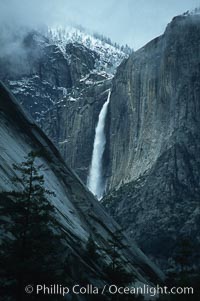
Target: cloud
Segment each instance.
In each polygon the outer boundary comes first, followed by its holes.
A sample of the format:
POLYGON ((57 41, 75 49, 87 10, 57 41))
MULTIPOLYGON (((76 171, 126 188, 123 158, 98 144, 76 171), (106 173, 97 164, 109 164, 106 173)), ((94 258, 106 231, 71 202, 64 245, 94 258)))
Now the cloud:
POLYGON ((176 15, 200 5, 200 0, 124 0, 122 1, 116 0, 31 0, 0 0, 0 26, 9 28, 15 34, 18 27, 23 26, 30 28, 44 25, 65 24, 74 23, 79 24, 93 31, 97 31, 108 36, 113 40, 119 43, 123 44, 127 43, 135 48, 141 47, 151 39, 161 34, 169 21, 176 15))

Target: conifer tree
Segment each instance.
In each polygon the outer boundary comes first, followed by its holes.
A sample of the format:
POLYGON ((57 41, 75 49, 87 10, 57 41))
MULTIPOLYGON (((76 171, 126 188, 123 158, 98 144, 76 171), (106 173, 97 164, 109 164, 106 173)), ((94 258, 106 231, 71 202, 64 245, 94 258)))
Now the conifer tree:
MULTIPOLYGON (((0 261, 1 269, 0 274, 1 282, 0 284, 4 291, 5 296, 11 295, 7 300, 15 300, 19 301, 28 300, 35 300, 33 294, 30 296, 24 293, 25 286, 30 283, 33 287, 37 284, 45 283, 46 285, 60 282, 62 278, 62 261, 64 250, 62 242, 62 236, 55 215, 55 209, 48 199, 53 193, 45 189, 44 182, 44 177, 40 174, 42 166, 36 167, 35 160, 37 155, 31 151, 22 163, 12 165, 16 172, 16 177, 12 180, 17 189, 13 191, 0 193, 0 229, 2 236, 0 250, 0 261)), ((46 299, 51 300, 50 295, 46 299)), ((54 297, 54 300, 59 300, 54 297)))
POLYGON ((127 248, 128 246, 124 245, 122 241, 122 230, 118 230, 114 233, 112 238, 108 240, 108 248, 105 250, 107 254, 111 260, 110 264, 106 267, 106 272, 109 277, 112 281, 114 283, 117 285, 125 285, 129 283, 134 281, 134 275, 127 271, 127 267, 128 261, 124 259, 122 259, 120 254, 120 250, 127 248))
POLYGON ((99 256, 98 256, 97 252, 97 248, 93 239, 91 235, 90 235, 87 242, 86 247, 86 254, 89 258, 91 260, 97 260, 99 256))
POLYGON ((183 272, 188 270, 187 269, 190 265, 190 259, 192 255, 192 246, 190 240, 186 238, 181 238, 183 239, 180 239, 177 249, 175 257, 176 263, 177 264, 181 267, 181 271, 183 272))

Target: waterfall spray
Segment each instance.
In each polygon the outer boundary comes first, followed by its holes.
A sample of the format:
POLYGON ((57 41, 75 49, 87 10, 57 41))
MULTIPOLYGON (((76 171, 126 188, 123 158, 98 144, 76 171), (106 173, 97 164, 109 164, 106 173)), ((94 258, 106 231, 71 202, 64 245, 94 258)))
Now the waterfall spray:
POLYGON ((88 187, 93 194, 99 199, 101 199, 103 195, 104 191, 103 178, 102 172, 103 166, 102 162, 104 150, 105 149, 106 139, 104 130, 105 128, 105 122, 107 113, 108 105, 110 100, 111 90, 109 90, 107 100, 104 104, 100 112, 95 132, 95 136, 93 148, 92 160, 88 179, 88 187))

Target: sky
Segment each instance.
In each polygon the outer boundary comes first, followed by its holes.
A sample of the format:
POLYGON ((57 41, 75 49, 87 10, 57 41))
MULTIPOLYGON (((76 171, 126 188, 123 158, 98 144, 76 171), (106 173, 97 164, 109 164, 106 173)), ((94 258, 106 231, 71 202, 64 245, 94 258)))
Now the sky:
POLYGON ((81 25, 89 30, 101 33, 111 38, 111 40, 120 44, 127 44, 136 50, 144 45, 152 39, 163 33, 166 26, 175 15, 181 14, 187 10, 191 10, 200 5, 200 0, 0 0, 0 26, 7 25, 15 32, 17 25, 24 25, 28 27, 32 27, 39 26, 43 24, 51 26, 55 25, 76 24, 81 25))

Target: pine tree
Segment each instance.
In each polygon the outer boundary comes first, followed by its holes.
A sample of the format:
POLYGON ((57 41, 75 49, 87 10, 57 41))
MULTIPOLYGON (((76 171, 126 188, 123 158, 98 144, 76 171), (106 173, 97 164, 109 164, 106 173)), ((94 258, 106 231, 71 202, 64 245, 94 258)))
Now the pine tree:
POLYGON ((90 260, 94 260, 93 261, 98 259, 98 257, 99 257, 97 252, 97 248, 93 239, 92 240, 92 236, 90 235, 87 242, 86 247, 86 254, 90 260))
POLYGON ((127 267, 128 261, 124 259, 121 258, 120 250, 127 248, 128 246, 124 245, 122 241, 122 230, 118 230, 114 233, 112 238, 108 240, 108 248, 105 250, 111 261, 109 265, 106 268, 106 272, 108 276, 108 277, 113 281, 111 282, 117 285, 125 285, 134 281, 134 275, 127 271, 127 267))
POLYGON ((198 266, 191 266, 194 262, 196 263, 194 258, 195 254, 194 253, 196 248, 198 248, 198 243, 196 246, 192 243, 190 239, 186 237, 180 237, 175 250, 174 260, 175 266, 173 265, 171 271, 167 275, 167 285, 169 288, 176 287, 193 287, 193 294, 178 294, 167 296, 160 296, 159 300, 166 301, 193 301, 197 301, 200 293, 199 286, 200 279, 198 266))
POLYGON ((190 240, 186 238, 181 238, 178 244, 176 253, 175 258, 176 264, 178 264, 181 268, 181 270, 182 272, 187 271, 187 268, 190 267, 191 261, 191 257, 193 252, 192 247, 190 240))
MULTIPOLYGON (((22 163, 13 165, 17 175, 13 180, 13 184, 18 185, 18 190, 14 191, 0 193, 0 209, 1 223, 0 230, 2 234, 0 257, 0 262, 1 268, 0 275, 1 281, 0 285, 3 287, 5 297, 9 293, 12 298, 7 300, 13 300, 22 301, 27 299, 31 300, 35 300, 33 296, 26 296, 24 292, 25 287, 28 283, 34 285, 43 283, 47 284, 57 283, 61 281, 62 273, 62 254, 64 249, 62 242, 62 237, 55 215, 55 209, 47 199, 53 193, 45 189, 44 184, 44 177, 38 173, 41 171, 42 166, 36 167, 35 163, 36 155, 31 151, 22 163)), ((51 299, 48 295, 47 300, 51 299)), ((57 300, 54 295, 54 300, 57 300)))

